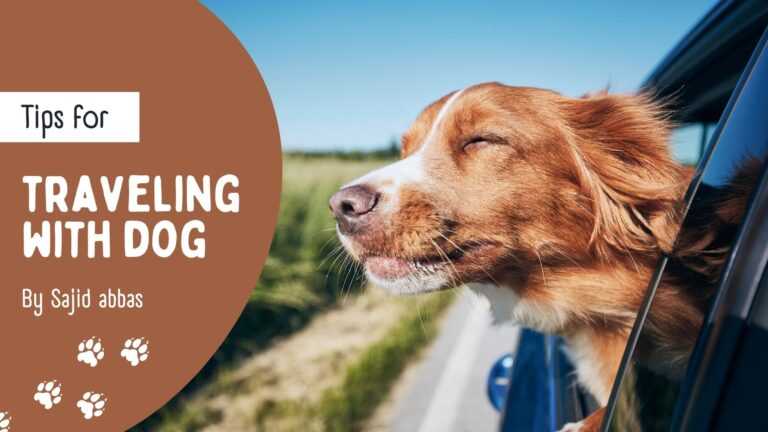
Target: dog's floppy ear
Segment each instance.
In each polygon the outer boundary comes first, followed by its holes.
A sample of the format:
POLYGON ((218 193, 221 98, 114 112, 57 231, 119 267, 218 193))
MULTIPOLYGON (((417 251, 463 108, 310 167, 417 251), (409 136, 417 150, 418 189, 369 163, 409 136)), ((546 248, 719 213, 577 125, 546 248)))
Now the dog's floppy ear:
POLYGON ((590 243, 606 259, 616 252, 660 250, 669 251, 673 245, 678 229, 679 209, 688 179, 685 171, 670 155, 669 146, 670 122, 660 104, 653 102, 647 95, 611 95, 600 93, 585 98, 568 100, 566 109, 571 129, 571 145, 578 181, 586 197, 591 200, 595 221, 590 243))

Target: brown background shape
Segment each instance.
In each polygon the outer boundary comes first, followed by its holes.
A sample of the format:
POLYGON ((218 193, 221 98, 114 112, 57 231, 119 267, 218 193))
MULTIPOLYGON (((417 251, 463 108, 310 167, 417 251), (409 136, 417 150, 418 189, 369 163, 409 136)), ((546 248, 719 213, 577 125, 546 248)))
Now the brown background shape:
MULTIPOLYGON (((261 272, 276 221, 280 188, 281 163, 277 124, 267 90, 254 64, 236 38, 203 6, 195 2, 140 1, 136 2, 7 2, 0 6, 0 43, 3 60, 0 76, 0 91, 141 91, 141 142, 137 144, 0 144, 0 195, 3 200, 0 215, 0 260, 2 268, 0 303, 0 411, 9 411, 13 418, 13 431, 108 431, 128 429, 160 407, 190 380, 217 348, 238 317, 261 272), (119 212, 50 214, 26 212, 27 192, 22 175, 64 175, 73 189, 80 175, 107 176, 138 174, 161 175, 169 186, 176 174, 217 177, 228 172, 240 178, 241 209, 238 214, 216 212, 127 214, 124 188, 119 212), (23 258, 22 225, 24 220, 102 220, 108 218, 112 223, 112 259, 23 258), (153 222, 168 218, 180 225, 190 219, 202 219, 206 223, 207 259, 189 260, 178 251, 165 260, 151 255, 127 260, 122 255, 122 224, 128 217, 153 222), (144 309, 103 311, 94 306, 71 317, 48 308, 42 319, 21 308, 21 288, 45 289, 93 288, 94 295, 109 288, 144 292, 144 309), (125 338, 147 336, 151 353, 148 361, 135 369, 119 356, 125 338), (86 422, 75 404, 85 391, 102 392, 109 398, 104 416, 86 422), (101 337, 107 355, 95 369, 76 361, 78 343, 91 336, 101 337), (63 383, 63 401, 48 412, 32 399, 39 382, 54 379, 63 383)), ((96 187, 97 204, 103 203, 96 187)))

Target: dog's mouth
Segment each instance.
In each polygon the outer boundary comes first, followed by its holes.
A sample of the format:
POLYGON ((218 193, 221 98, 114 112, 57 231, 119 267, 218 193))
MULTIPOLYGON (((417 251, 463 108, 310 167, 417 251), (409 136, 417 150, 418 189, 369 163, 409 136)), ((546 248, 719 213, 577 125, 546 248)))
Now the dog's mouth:
POLYGON ((415 258, 407 258, 391 256, 377 255, 368 256, 363 259, 363 263, 371 279, 383 281, 394 281, 406 278, 420 278, 444 272, 451 274, 455 277, 460 277, 461 270, 482 266, 482 258, 485 253, 497 247, 495 243, 468 243, 449 251, 431 256, 426 256, 415 258))

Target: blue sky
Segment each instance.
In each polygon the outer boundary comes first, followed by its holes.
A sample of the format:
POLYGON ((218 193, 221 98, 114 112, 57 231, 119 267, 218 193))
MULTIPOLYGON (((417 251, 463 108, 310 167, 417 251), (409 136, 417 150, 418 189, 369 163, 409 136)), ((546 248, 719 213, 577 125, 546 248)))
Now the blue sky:
POLYGON ((612 91, 633 91, 649 72, 714 4, 713 0, 639 1, 503 1, 489 0, 465 1, 329 1, 206 0, 202 1, 238 36, 262 73, 276 109, 284 150, 371 149, 385 146, 391 139, 398 138, 425 105, 451 91, 481 82, 499 81, 507 84, 546 87, 575 96, 610 85, 612 91))

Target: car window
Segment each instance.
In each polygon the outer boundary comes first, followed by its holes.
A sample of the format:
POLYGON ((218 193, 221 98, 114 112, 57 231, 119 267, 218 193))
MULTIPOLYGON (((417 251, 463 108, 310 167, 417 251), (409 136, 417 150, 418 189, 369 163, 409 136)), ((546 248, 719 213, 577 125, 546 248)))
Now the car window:
POLYGON ((700 122, 702 123, 692 123, 681 125, 673 130, 670 138, 673 156, 681 163, 685 165, 694 166, 699 162, 710 139, 716 125, 713 123, 700 122))
MULTIPOLYGON (((630 340, 628 352, 607 412, 608 431, 666 431, 670 428, 681 388, 702 322, 692 310, 707 310, 718 296, 718 284, 731 252, 731 246, 738 232, 744 210, 749 201, 752 186, 758 179, 768 153, 768 107, 764 102, 768 97, 768 57, 764 52, 764 36, 752 65, 733 97, 714 136, 710 155, 700 167, 700 175, 690 191, 691 200, 674 253, 659 262, 659 270, 650 289, 630 340)), ((676 131, 681 158, 696 159, 695 139, 707 139, 707 127, 691 124, 676 131)))

